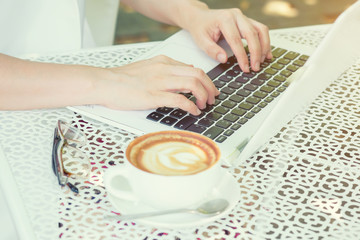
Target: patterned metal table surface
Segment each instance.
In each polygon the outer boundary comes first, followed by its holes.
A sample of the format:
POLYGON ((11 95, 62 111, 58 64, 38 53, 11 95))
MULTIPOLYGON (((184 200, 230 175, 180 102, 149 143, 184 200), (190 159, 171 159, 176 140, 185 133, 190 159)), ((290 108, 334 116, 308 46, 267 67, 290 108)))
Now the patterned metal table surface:
MULTIPOLYGON (((307 109, 300 113, 289 123, 256 154, 252 158, 238 166, 226 170, 237 180, 240 197, 234 209, 227 215, 205 226, 178 230, 155 228, 133 222, 111 222, 103 220, 103 216, 115 210, 107 196, 102 179, 104 170, 113 166, 123 164, 126 145, 136 136, 126 131, 85 117, 65 109, 0 112, 0 144, 8 162, 0 162, 2 168, 7 166, 12 177, 6 184, 14 184, 23 207, 22 217, 26 217, 36 239, 235 239, 359 239, 360 233, 360 61, 352 66, 333 84, 326 89, 307 109), (60 189, 52 172, 50 158, 51 154, 53 130, 58 119, 66 120, 86 133, 89 143, 81 149, 91 158, 92 168, 90 180, 77 182, 80 191, 80 195, 74 195, 68 188, 60 189)), ((105 67, 119 66, 128 63, 158 43, 148 43, 112 47, 51 56, 34 56, 30 59, 39 61, 75 64, 84 64, 105 67)), ((320 26, 273 31, 277 36, 309 46, 317 46, 326 33, 328 27, 320 26)), ((15 200, 16 194, 7 194, 7 198, 15 200)))

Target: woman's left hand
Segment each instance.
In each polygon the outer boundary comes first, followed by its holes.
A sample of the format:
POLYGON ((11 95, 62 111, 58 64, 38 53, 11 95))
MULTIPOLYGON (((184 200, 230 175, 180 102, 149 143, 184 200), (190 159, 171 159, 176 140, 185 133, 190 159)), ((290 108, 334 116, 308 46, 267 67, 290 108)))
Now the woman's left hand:
POLYGON ((272 57, 268 27, 252 19, 245 16, 240 9, 223 9, 213 10, 206 7, 197 7, 193 12, 192 17, 184 21, 183 27, 190 32, 198 46, 211 57, 222 63, 226 62, 228 57, 224 49, 217 44, 217 43, 221 36, 225 38, 237 59, 242 71, 249 72, 250 65, 252 70, 256 71, 260 71, 260 63, 267 59, 271 59, 272 57), (243 44, 242 39, 246 40, 250 54, 250 64, 243 44))

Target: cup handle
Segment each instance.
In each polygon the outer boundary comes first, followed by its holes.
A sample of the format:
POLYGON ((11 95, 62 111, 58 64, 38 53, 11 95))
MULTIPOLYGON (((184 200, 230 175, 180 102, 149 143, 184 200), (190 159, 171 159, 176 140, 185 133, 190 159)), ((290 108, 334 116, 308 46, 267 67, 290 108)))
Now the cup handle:
POLYGON ((108 193, 116 197, 117 198, 132 201, 136 201, 140 200, 134 195, 132 188, 131 183, 129 180, 129 169, 126 168, 126 166, 117 166, 119 167, 114 167, 107 170, 104 175, 104 184, 106 189, 108 193))

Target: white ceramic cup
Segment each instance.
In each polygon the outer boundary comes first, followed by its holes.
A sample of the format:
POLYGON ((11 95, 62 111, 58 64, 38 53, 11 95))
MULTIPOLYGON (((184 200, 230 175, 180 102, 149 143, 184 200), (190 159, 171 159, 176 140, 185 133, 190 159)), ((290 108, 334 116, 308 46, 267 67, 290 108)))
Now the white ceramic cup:
MULTIPOLYGON (((164 209, 188 207, 206 200, 207 196, 211 191, 220 181, 222 177, 222 173, 220 163, 220 151, 216 143, 210 139, 199 134, 185 131, 164 131, 147 134, 139 137, 133 140, 126 149, 126 161, 124 165, 113 167, 107 170, 104 175, 104 183, 108 193, 115 198, 137 202, 150 206, 157 209, 164 209), (149 154, 150 157, 146 156, 142 158, 155 160, 147 166, 150 170, 160 162, 165 161, 166 174, 160 173, 149 172, 134 165, 131 158, 135 159, 139 158, 139 154, 131 155, 135 152, 145 152, 141 154, 149 154), (213 161, 197 172, 191 167, 198 158, 204 158, 206 156, 213 161), (185 164, 185 166, 175 166, 175 172, 168 172, 168 166, 173 167, 168 161, 168 153, 171 159, 175 158, 177 163, 185 164), (191 145, 196 150, 181 146, 180 144, 191 145), (194 151, 198 151, 199 156, 195 154, 195 157, 189 154, 194 151), (185 172, 190 168, 196 172, 187 174, 185 172), (160 144, 151 138, 161 138, 160 144), (155 150, 152 141, 159 145, 155 150), (147 146, 151 146, 151 150, 147 151, 147 146), (147 141, 151 141, 149 145, 147 141), (180 173, 176 171, 180 169, 180 173)), ((162 166, 158 168, 162 171, 162 166)))

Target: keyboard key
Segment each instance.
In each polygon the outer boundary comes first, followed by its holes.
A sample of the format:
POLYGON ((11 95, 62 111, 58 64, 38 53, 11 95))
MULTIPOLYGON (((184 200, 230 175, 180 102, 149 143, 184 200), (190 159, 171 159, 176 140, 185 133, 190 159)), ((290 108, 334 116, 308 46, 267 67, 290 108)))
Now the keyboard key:
POLYGON ((269 68, 265 70, 264 73, 272 75, 275 75, 278 71, 278 70, 271 68, 269 68))
POLYGON ((262 69, 267 67, 267 65, 268 67, 270 63, 266 61, 264 61, 264 62, 260 64, 260 66, 262 69))
POLYGON ((238 91, 237 90, 236 94, 239 95, 243 97, 248 97, 246 96, 250 95, 251 92, 250 91, 245 89, 242 89, 238 91))
POLYGON ((214 84, 217 88, 221 88, 226 85, 226 82, 220 80, 216 80, 213 82, 214 84))
POLYGON ((289 59, 283 58, 281 58, 276 62, 284 65, 288 65, 291 61, 289 59))
POLYGON ((280 75, 276 75, 274 78, 274 80, 281 82, 283 82, 287 79, 285 77, 280 75))
POLYGON ((249 119, 243 118, 242 118, 237 122, 242 125, 246 123, 248 120, 249 119))
POLYGON ((309 57, 310 56, 304 55, 302 55, 298 58, 303 61, 307 61, 309 57))
POLYGON ((199 119, 205 116, 206 113, 203 109, 199 115, 194 115, 190 114, 189 116, 193 117, 191 118, 199 119))
POLYGON ((251 96, 247 98, 246 101, 247 102, 253 104, 258 104, 256 103, 260 102, 261 99, 253 96, 251 96))
POLYGON ((193 132, 200 133, 204 132, 206 129, 205 127, 197 124, 193 124, 189 126, 186 130, 193 132))
POLYGON ((219 106, 215 108, 214 111, 215 112, 221 114, 225 114, 230 110, 228 108, 221 106, 219 106))
POLYGON ((260 90, 267 93, 271 93, 274 89, 275 88, 267 85, 264 86, 262 86, 260 90))
POLYGON ((167 114, 171 112, 174 108, 166 107, 159 107, 161 108, 157 108, 156 111, 157 112, 164 114, 167 114))
POLYGON ((270 97, 268 97, 264 100, 269 103, 274 100, 274 98, 269 96, 270 97))
POLYGON ((177 119, 176 119, 168 116, 164 118, 159 122, 169 126, 173 125, 176 121, 177 123, 177 119))
POLYGON ((283 55, 286 51, 286 50, 281 48, 277 48, 273 50, 272 53, 272 54, 274 58, 278 58, 283 55))
POLYGON ((246 102, 243 102, 239 104, 239 108, 241 108, 245 110, 250 110, 254 105, 250 103, 246 102))
POLYGON ((255 114, 253 112, 249 112, 244 116, 248 119, 251 119, 255 114))
POLYGON ((156 112, 153 112, 149 114, 146 118, 153 121, 159 121, 163 116, 164 118, 164 115, 160 113, 156 112))
POLYGON ((277 87, 282 83, 272 80, 271 80, 266 84, 272 87, 277 87))
POLYGON ((223 75, 219 77, 219 80, 226 82, 230 82, 233 78, 232 76, 223 75))
POLYGON ((221 120, 217 122, 216 122, 215 126, 220 127, 225 129, 231 126, 231 122, 225 120, 221 120))
POLYGON ((256 90, 258 86, 257 86, 253 84, 248 84, 244 86, 244 89, 251 91, 252 91, 256 90))
POLYGON ((267 103, 266 102, 262 102, 257 105, 262 108, 263 108, 267 106, 267 103))
POLYGON ((275 98, 279 96, 280 94, 280 92, 276 91, 272 93, 271 96, 271 97, 275 98))
POLYGON ((253 95, 254 96, 261 99, 265 98, 268 94, 265 92, 258 90, 260 91, 256 91, 253 95))
POLYGON ((221 106, 225 107, 229 109, 230 109, 236 106, 236 102, 230 101, 231 100, 227 100, 223 102, 221 106))
POLYGON ((237 95, 232 95, 229 99, 232 101, 239 103, 240 102, 244 99, 244 97, 237 95))
POLYGON ((239 108, 235 108, 237 109, 233 109, 231 112, 231 113, 236 115, 239 116, 243 116, 246 112, 246 110, 239 108))
POLYGON ((192 96, 188 99, 191 101, 195 104, 196 104, 197 99, 193 96, 192 96))
POLYGON ((278 92, 282 92, 285 91, 286 87, 282 86, 278 88, 277 89, 278 92))
POLYGON ((234 82, 230 82, 227 86, 231 88, 236 89, 240 88, 243 84, 239 82, 233 81, 234 82))
POLYGON ((291 60, 293 60, 301 54, 291 51, 287 53, 284 55, 284 58, 291 60))
POLYGON ((215 102, 214 102, 213 106, 216 106, 220 104, 221 102, 221 100, 215 98, 215 102))
POLYGON ((234 132, 233 130, 229 129, 227 130, 223 133, 223 134, 228 137, 232 135, 234 132))
POLYGON ((230 114, 227 114, 224 118, 224 120, 228 121, 234 123, 232 122, 236 122, 239 118, 239 116, 229 113, 230 114))
POLYGON ((219 136, 215 141, 219 143, 220 143, 224 142, 227 138, 224 136, 223 135, 219 136))
POLYGON ((282 70, 280 69, 284 68, 285 65, 279 63, 275 63, 271 65, 271 68, 278 70, 282 70))
POLYGON ((282 70, 280 74, 286 77, 288 77, 293 73, 291 71, 287 70, 283 70, 283 72, 282 70))
POLYGON ((204 119, 199 120, 198 124, 202 126, 207 127, 211 126, 211 125, 215 122, 207 118, 202 118, 204 119))
POLYGON ((261 108, 257 106, 255 106, 251 111, 251 112, 256 113, 260 112, 261 110, 261 108))
POLYGON ((185 116, 187 113, 186 111, 179 109, 177 109, 170 113, 170 116, 172 116, 179 119, 185 116))
POLYGON ((227 98, 228 96, 228 95, 222 92, 221 91, 219 95, 215 97, 216 99, 223 100, 227 98))
POLYGON ((294 72, 299 69, 299 66, 293 65, 289 65, 289 67, 288 65, 286 69, 292 72, 294 72))
POLYGON ((229 69, 231 66, 227 64, 220 64, 218 65, 207 73, 207 75, 208 75, 210 79, 214 80, 216 78, 225 71, 229 69))
POLYGON ((240 76, 236 78, 235 81, 241 83, 246 83, 251 79, 248 77, 240 76))
POLYGON ((238 130, 241 126, 241 125, 236 123, 237 124, 233 124, 231 127, 231 129, 235 131, 238 130))
POLYGON ((263 80, 267 80, 271 78, 273 76, 270 74, 266 73, 262 73, 258 75, 258 78, 263 80))
POLYGON ((229 87, 225 87, 220 90, 221 92, 226 94, 229 95, 230 95, 235 92, 235 89, 229 87))
POLYGON ((222 117, 222 115, 218 113, 214 112, 211 112, 207 114, 206 117, 207 118, 211 120, 212 120, 216 121, 222 117))
POLYGON ((305 64, 305 61, 303 60, 297 59, 299 60, 296 60, 292 63, 295 63, 293 64, 298 66, 301 67, 305 64))
POLYGON ((191 116, 186 116, 177 123, 176 123, 174 127, 178 129, 182 129, 183 130, 189 127, 189 126, 197 121, 197 119, 191 116))
POLYGON ((252 80, 251 83, 251 84, 255 85, 260 86, 265 83, 265 81, 257 78, 256 78, 252 80))
POLYGON ((226 72, 226 73, 227 76, 231 76, 232 78, 238 76, 239 75, 239 71, 230 70, 226 72))
POLYGON ((245 73, 245 71, 242 75, 243 77, 252 78, 256 75, 256 72, 251 72, 245 73))
POLYGON ((215 126, 212 127, 206 131, 203 135, 212 139, 214 139, 224 131, 222 128, 215 126))

